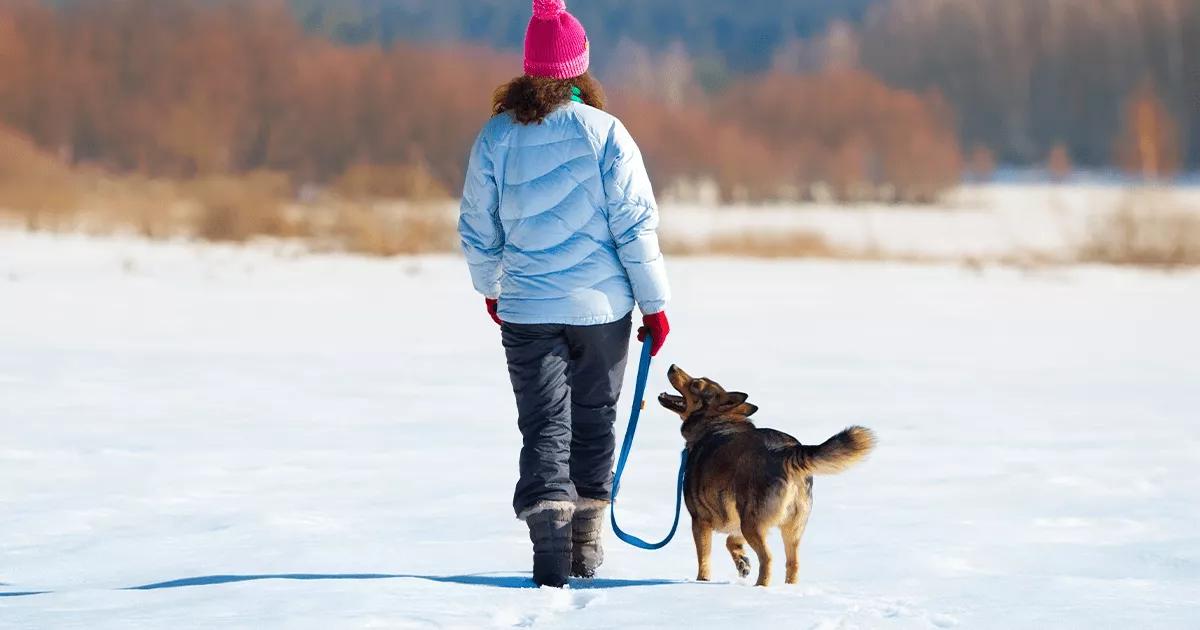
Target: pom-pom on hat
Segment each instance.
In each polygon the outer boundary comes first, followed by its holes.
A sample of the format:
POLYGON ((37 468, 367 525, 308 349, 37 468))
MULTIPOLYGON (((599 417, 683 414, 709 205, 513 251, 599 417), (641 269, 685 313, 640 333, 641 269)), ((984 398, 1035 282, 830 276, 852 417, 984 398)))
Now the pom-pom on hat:
POLYGON ((533 0, 533 14, 526 31, 524 53, 524 73, 531 76, 559 79, 569 79, 583 74, 589 67, 590 53, 587 35, 581 23, 567 11, 564 0, 533 0))

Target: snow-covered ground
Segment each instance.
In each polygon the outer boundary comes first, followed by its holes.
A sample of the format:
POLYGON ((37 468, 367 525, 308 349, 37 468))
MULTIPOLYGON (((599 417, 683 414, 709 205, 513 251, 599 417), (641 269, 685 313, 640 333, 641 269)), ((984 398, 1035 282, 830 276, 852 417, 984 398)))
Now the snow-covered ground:
POLYGON ((1200 212, 1200 187, 1135 188, 1092 184, 1061 185, 1013 184, 963 185, 949 193, 939 204, 923 206, 878 204, 841 205, 812 203, 753 206, 718 206, 669 202, 662 205, 662 234, 673 242, 701 244, 714 237, 744 234, 766 236, 805 233, 818 235, 834 246, 849 252, 867 252, 884 257, 942 260, 1073 260, 1079 249, 1113 213, 1132 205, 1161 212, 1200 212))
MULTIPOLYGON (((803 542, 801 585, 757 589, 738 579, 722 550, 714 556, 716 584, 693 584, 694 555, 687 531, 662 552, 644 552, 610 541, 601 580, 562 591, 527 588, 528 541, 509 505, 519 442, 499 338, 456 257, 378 260, 217 246, 0 232, 0 628, 470 628, 487 627, 888 628, 1196 628, 1200 616, 1200 275, 1070 267, 1033 275, 997 268, 974 273, 958 267, 688 259, 671 260, 673 334, 653 370, 651 392, 665 390, 664 368, 671 362, 752 394, 760 422, 816 443, 850 422, 873 427, 882 441, 871 459, 843 475, 817 479, 813 517, 803 542)), ((650 405, 623 489, 623 525, 647 537, 667 528, 679 437, 676 418, 650 405)))

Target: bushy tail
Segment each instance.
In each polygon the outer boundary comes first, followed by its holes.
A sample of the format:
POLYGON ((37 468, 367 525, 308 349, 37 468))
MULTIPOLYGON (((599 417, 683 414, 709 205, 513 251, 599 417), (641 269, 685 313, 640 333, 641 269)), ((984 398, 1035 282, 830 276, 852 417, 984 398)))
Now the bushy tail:
POLYGON ((876 440, 872 430, 859 426, 850 426, 817 446, 800 445, 793 456, 793 462, 799 468, 809 474, 832 474, 841 472, 863 459, 875 446, 876 440))

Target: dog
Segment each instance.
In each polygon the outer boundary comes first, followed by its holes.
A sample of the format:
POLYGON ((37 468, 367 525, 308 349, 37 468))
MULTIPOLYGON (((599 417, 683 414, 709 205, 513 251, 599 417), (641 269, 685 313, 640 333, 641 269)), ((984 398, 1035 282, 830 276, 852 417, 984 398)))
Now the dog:
POLYGON ((799 573, 798 548, 811 510, 813 475, 839 473, 864 458, 876 444, 873 432, 861 426, 850 426, 818 446, 805 446, 787 433, 755 426, 749 419, 758 409, 743 392, 728 392, 712 379, 692 377, 674 364, 668 369, 668 379, 678 394, 661 393, 659 403, 682 418, 681 430, 688 450, 684 499, 692 520, 692 529, 697 553, 699 581, 709 581, 712 532, 727 533, 726 546, 741 577, 748 577, 751 563, 742 545, 748 543, 760 562, 756 586, 769 586, 773 561, 765 539, 772 527, 780 528, 786 551, 786 584, 795 584, 799 573))

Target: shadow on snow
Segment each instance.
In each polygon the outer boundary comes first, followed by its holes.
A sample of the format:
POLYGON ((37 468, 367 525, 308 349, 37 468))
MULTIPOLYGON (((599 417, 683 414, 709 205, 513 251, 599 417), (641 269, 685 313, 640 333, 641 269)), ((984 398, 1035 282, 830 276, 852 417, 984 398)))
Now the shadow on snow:
MULTIPOLYGON (((119 590, 153 590, 267 580, 367 580, 390 579, 415 579, 441 583, 513 589, 536 589, 528 574, 499 572, 447 576, 406 574, 372 573, 338 573, 332 574, 316 573, 241 574, 212 575, 189 577, 123 588, 119 590)), ((569 588, 573 590, 606 589, 645 586, 654 586, 692 583, 684 580, 598 578, 587 580, 574 580, 569 588)), ((29 596, 54 593, 52 591, 19 591, 15 592, 0 592, 0 598, 29 596)))
MULTIPOLYGON (((280 574, 212 575, 184 578, 130 587, 121 590, 148 590, 224 584, 251 581, 283 579, 288 580, 364 580, 387 579, 419 579, 433 582, 515 589, 531 589, 536 588, 527 574, 499 573, 487 573, 445 576, 408 574, 362 573, 336 574, 302 573, 280 574)), ((589 580, 575 580, 570 588, 575 590, 621 588, 625 587, 682 584, 687 582, 678 580, 597 578, 589 580)))

